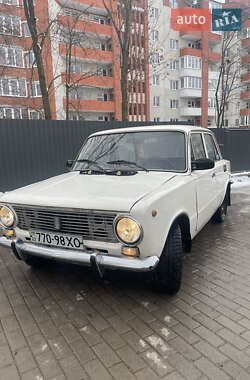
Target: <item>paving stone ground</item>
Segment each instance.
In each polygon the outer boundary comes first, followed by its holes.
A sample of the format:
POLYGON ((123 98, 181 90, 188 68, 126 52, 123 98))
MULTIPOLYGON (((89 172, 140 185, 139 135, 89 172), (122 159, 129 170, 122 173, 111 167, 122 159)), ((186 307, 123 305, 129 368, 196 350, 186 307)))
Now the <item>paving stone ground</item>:
POLYGON ((233 194, 233 203, 226 221, 223 225, 207 225, 194 241, 192 253, 184 258, 183 286, 177 296, 170 297, 153 293, 140 275, 111 274, 104 282, 96 280, 89 269, 60 264, 35 270, 16 260, 7 248, 0 248, 0 380, 56 380, 157 380, 205 379, 220 380, 250 380, 250 189, 246 190, 240 189, 233 194))

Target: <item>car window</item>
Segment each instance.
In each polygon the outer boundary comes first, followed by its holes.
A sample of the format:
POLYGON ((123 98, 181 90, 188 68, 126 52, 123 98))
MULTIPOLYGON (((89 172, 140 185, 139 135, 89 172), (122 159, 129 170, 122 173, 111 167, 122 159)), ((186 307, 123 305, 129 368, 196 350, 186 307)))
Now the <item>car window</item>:
MULTIPOLYGON (((118 133, 103 135, 97 135, 89 138, 82 148, 77 160, 86 159, 96 161, 104 168, 111 169, 112 165, 116 168, 116 164, 109 162, 114 161, 131 161, 150 170, 186 171, 186 139, 184 133, 177 131, 142 131, 144 132, 118 133)), ((89 167, 89 163, 76 162, 74 170, 81 170, 89 167)))
POLYGON ((192 160, 194 160, 202 158, 206 158, 206 155, 202 137, 201 133, 195 133, 191 135, 191 156, 192 160))
POLYGON ((220 160, 220 156, 219 155, 215 144, 212 136, 211 135, 206 133, 204 136, 206 147, 209 160, 210 159, 216 161, 220 160))

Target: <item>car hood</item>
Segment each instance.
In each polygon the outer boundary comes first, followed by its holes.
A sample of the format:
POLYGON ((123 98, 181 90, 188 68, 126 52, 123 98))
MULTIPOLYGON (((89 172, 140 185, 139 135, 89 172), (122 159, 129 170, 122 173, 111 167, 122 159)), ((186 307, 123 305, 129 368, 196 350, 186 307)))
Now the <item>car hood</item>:
POLYGON ((81 174, 78 172, 72 172, 57 176, 7 193, 1 197, 1 202, 12 204, 20 204, 36 206, 75 208, 100 210, 129 211, 136 202, 175 176, 175 173, 159 172, 143 172, 139 171, 137 174, 125 176, 103 175, 93 175, 81 174))

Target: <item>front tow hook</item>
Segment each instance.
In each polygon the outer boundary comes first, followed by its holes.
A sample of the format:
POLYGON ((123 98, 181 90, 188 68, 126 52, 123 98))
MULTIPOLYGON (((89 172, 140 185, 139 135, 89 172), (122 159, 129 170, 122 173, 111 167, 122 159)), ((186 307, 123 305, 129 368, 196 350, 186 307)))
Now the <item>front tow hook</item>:
POLYGON ((93 270, 101 279, 103 278, 105 273, 105 269, 102 265, 102 255, 97 253, 95 253, 90 255, 90 260, 91 266, 93 270))

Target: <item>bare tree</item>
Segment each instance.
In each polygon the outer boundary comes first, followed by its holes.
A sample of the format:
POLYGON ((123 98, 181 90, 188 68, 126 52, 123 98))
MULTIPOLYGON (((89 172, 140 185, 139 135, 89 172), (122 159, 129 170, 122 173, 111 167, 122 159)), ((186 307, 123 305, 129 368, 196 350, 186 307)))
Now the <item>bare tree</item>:
POLYGON ((37 19, 35 15, 34 3, 33 0, 23 0, 25 15, 30 32, 32 40, 32 49, 34 53, 35 60, 37 68, 42 97, 44 112, 45 119, 50 120, 52 116, 49 98, 49 93, 47 85, 47 82, 45 74, 43 52, 43 48, 50 29, 50 25, 49 24, 45 31, 39 32, 37 24, 37 19))
POLYGON ((131 66, 130 54, 130 48, 131 42, 130 37, 132 22, 132 8, 133 0, 120 0, 119 2, 115 1, 103 0, 103 4, 114 27, 117 38, 118 43, 120 50, 120 54, 119 61, 120 59, 121 85, 122 109, 122 120, 128 120, 128 78, 131 66))
MULTIPOLYGON (((87 10, 82 11, 71 11, 71 17, 68 17, 57 22, 58 28, 57 30, 59 38, 59 41, 64 43, 65 49, 65 81, 65 117, 67 121, 69 117, 70 108, 75 106, 71 101, 71 97, 72 93, 77 94, 81 88, 81 84, 84 80, 93 76, 97 74, 96 72, 82 71, 75 75, 74 69, 75 65, 75 60, 74 51, 76 47, 82 50, 87 55, 86 43, 88 39, 86 32, 79 26, 82 18, 87 15, 87 10)), ((63 7, 60 11, 70 10, 66 7, 63 7)), ((82 110, 79 103, 79 107, 77 107, 76 111, 82 110)))
POLYGON ((219 74, 215 92, 216 118, 216 124, 217 128, 221 128, 225 126, 225 115, 228 103, 229 104, 233 105, 233 103, 239 100, 239 93, 241 86, 242 88, 240 73, 241 64, 240 43, 237 32, 231 31, 233 32, 224 32, 222 36, 221 49, 221 60, 219 64, 218 72, 219 74))

